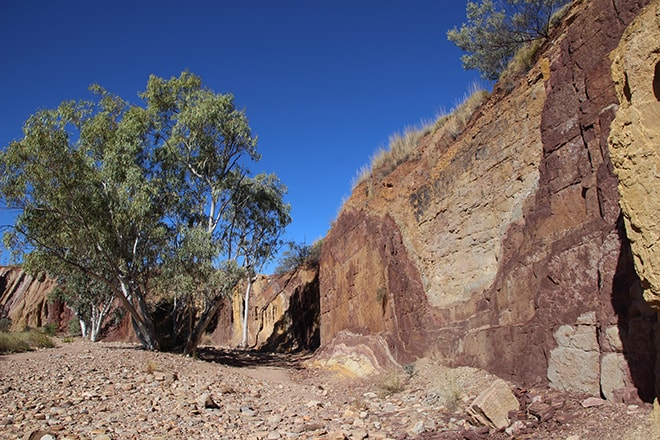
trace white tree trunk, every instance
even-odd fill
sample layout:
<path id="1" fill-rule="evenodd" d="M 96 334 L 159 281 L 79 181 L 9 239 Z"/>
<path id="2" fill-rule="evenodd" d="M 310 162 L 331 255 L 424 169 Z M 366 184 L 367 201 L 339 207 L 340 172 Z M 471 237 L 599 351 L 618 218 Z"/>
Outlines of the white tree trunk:
<path id="1" fill-rule="evenodd" d="M 251 275 L 248 275 L 247 286 L 244 301 L 243 325 L 242 340 L 241 347 L 245 348 L 247 346 L 248 338 L 248 321 L 249 301 L 250 295 L 253 279 Z"/>
<path id="2" fill-rule="evenodd" d="M 85 321 L 84 320 L 79 318 L 79 323 L 81 331 L 81 336 L 85 338 L 88 336 L 87 330 L 87 326 Z"/>
<path id="3" fill-rule="evenodd" d="M 92 316 L 90 338 L 91 342 L 96 342 L 99 340 L 104 320 L 107 315 L 110 311 L 112 307 L 113 298 L 109 298 L 106 302 L 92 308 Z"/>

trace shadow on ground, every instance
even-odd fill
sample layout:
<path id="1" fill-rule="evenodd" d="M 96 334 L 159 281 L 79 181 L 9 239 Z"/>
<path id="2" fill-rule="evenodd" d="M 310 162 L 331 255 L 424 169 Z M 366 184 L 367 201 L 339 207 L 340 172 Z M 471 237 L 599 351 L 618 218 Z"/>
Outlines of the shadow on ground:
<path id="1" fill-rule="evenodd" d="M 238 350 L 222 349 L 211 347 L 202 347 L 197 350 L 198 359 L 206 361 L 234 367 L 250 367 L 265 366 L 298 369 L 302 369 L 305 361 L 311 358 L 312 353 L 308 352 L 300 352 L 291 354 L 273 353 L 268 353 L 251 350 Z"/>

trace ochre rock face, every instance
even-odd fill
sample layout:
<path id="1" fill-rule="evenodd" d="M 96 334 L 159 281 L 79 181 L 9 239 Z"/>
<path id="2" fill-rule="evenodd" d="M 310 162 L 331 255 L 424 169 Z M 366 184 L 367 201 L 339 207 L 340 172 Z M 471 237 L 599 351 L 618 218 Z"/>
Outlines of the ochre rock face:
<path id="1" fill-rule="evenodd" d="M 285 352 L 301 350 L 313 350 L 319 346 L 319 305 L 318 270 L 314 269 L 300 269 L 287 274 L 267 276 L 260 275 L 252 286 L 248 317 L 248 333 L 247 346 L 253 349 L 278 352 Z M 231 297 L 226 300 L 219 312 L 214 330 L 210 336 L 211 342 L 221 346 L 238 347 L 242 341 L 242 331 L 245 285 L 236 289 Z"/>
<path id="2" fill-rule="evenodd" d="M 660 259 L 658 255 L 660 243 L 660 149 L 660 1 L 653 1 L 626 30 L 619 45 L 611 54 L 613 62 L 612 75 L 620 105 L 613 123 L 610 138 L 610 152 L 615 171 L 619 179 L 619 189 L 627 234 L 630 240 L 636 269 L 642 281 L 645 299 L 660 312 Z"/>
<path id="3" fill-rule="evenodd" d="M 399 363 L 432 353 L 450 364 L 480 367 L 507 378 L 526 384 L 546 382 L 558 388 L 613 395 L 615 390 L 635 387 L 647 401 L 654 393 L 654 369 L 655 356 L 653 326 L 657 319 L 643 300 L 620 210 L 617 183 L 608 151 L 608 138 L 618 102 L 611 76 L 609 53 L 618 45 L 624 31 L 648 1 L 577 1 L 550 46 L 545 48 L 537 65 L 509 94 L 497 90 L 456 141 L 439 131 L 423 139 L 417 159 L 404 163 L 387 176 L 362 183 L 354 191 L 325 240 L 321 258 L 321 345 L 326 345 L 342 330 L 383 334 Z"/>
<path id="4" fill-rule="evenodd" d="M 15 266 L 11 267 L 0 267 L 0 304 L 8 314 L 12 322 L 11 330 L 20 331 L 27 327 L 38 328 L 50 323 L 56 323 L 60 330 L 67 330 L 68 321 L 72 316 L 72 311 L 59 301 L 49 302 L 47 298 L 57 284 L 45 275 L 34 277 L 26 273 L 22 268 Z"/>

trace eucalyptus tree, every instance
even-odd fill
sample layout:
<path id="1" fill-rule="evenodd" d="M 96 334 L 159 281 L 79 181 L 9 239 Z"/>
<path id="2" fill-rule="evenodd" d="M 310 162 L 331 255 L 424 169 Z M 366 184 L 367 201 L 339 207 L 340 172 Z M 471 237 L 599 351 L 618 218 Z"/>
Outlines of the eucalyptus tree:
<path id="1" fill-rule="evenodd" d="M 258 273 L 281 245 L 280 235 L 284 228 L 290 221 L 289 206 L 283 203 L 283 197 L 286 192 L 286 188 L 274 174 L 260 174 L 252 179 L 246 179 L 235 193 L 231 208 L 226 214 L 227 221 L 230 226 L 228 233 L 229 254 L 244 270 L 244 277 L 246 281 L 246 288 L 243 300 L 242 347 L 246 347 L 248 339 L 248 324 L 250 297 L 252 287 Z"/>
<path id="2" fill-rule="evenodd" d="M 230 254 L 231 211 L 244 182 L 250 178 L 247 164 L 258 160 L 257 138 L 252 135 L 245 112 L 236 108 L 232 95 L 215 93 L 203 85 L 200 78 L 185 71 L 180 76 L 167 79 L 150 76 L 145 92 L 139 94 L 143 105 L 133 105 L 97 86 L 92 87 L 95 99 L 89 101 L 65 102 L 56 109 L 39 111 L 25 122 L 23 139 L 11 143 L 0 155 L 0 193 L 6 206 L 22 210 L 14 226 L 5 236 L 6 245 L 26 253 L 25 262 L 29 269 L 45 269 L 57 277 L 75 270 L 107 286 L 130 316 L 138 339 L 146 349 L 184 349 L 192 351 L 223 299 L 243 275 Z M 162 304 L 167 306 L 170 328 L 162 328 Z"/>
<path id="3" fill-rule="evenodd" d="M 57 286 L 52 295 L 56 298 L 63 300 L 74 312 L 79 323 L 82 337 L 89 338 L 92 342 L 96 342 L 100 339 L 106 319 L 114 309 L 115 297 L 106 285 L 88 276 L 80 271 L 71 271 L 70 273 L 57 279 Z"/>

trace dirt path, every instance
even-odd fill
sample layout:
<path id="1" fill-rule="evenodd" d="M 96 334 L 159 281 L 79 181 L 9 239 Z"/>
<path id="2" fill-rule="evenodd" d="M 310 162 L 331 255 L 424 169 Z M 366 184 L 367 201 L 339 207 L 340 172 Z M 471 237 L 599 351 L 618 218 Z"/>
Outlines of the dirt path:
<path id="1" fill-rule="evenodd" d="M 513 438 L 505 432 L 490 432 L 470 425 L 464 408 L 494 379 L 489 374 L 475 369 L 448 369 L 430 360 L 419 360 L 414 370 L 365 380 L 347 379 L 327 370 L 311 367 L 310 356 L 283 356 L 204 349 L 197 360 L 172 354 L 147 352 L 132 345 L 116 343 L 91 343 L 79 340 L 53 349 L 0 357 L 0 439 L 24 439 L 29 438 L 117 440 L 122 439 L 365 439 L 443 438 L 448 439 Z M 660 438 L 648 423 L 651 405 L 630 406 L 605 402 L 597 407 L 585 408 L 579 404 L 584 397 L 543 390 L 525 390 L 527 397 L 550 398 L 561 404 L 549 419 L 534 422 L 516 433 L 515 438 L 565 439 L 584 440 L 593 438 L 614 440 Z"/>

